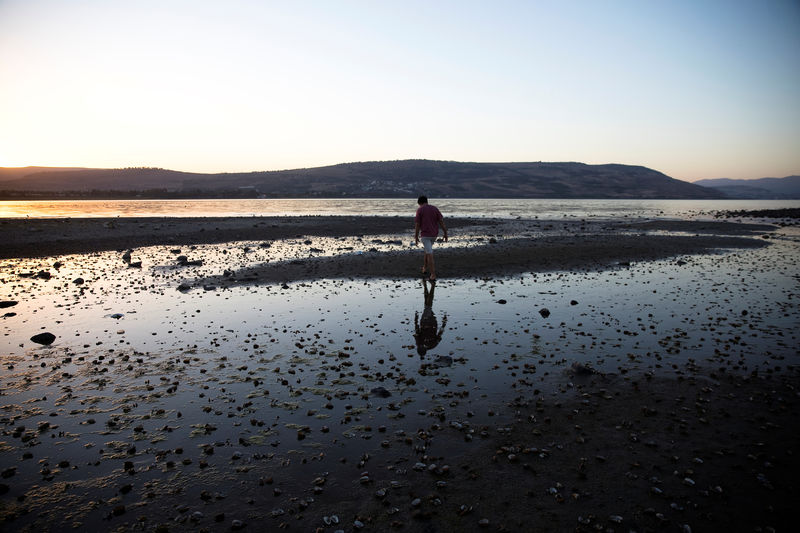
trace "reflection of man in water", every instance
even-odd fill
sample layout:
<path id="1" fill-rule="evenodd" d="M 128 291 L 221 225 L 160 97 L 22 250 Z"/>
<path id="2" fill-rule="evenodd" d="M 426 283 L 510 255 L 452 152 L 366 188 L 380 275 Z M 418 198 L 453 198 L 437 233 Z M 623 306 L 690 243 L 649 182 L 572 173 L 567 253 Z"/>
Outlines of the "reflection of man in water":
<path id="1" fill-rule="evenodd" d="M 437 320 L 432 310 L 433 299 L 434 297 L 435 283 L 430 282 L 430 288 L 426 279 L 422 281 L 424 292 L 424 308 L 421 319 L 418 312 L 415 312 L 415 332 L 414 337 L 416 341 L 417 351 L 420 356 L 424 356 L 427 351 L 436 347 L 441 340 L 442 336 L 448 318 L 444 314 L 441 328 L 438 327 Z"/>

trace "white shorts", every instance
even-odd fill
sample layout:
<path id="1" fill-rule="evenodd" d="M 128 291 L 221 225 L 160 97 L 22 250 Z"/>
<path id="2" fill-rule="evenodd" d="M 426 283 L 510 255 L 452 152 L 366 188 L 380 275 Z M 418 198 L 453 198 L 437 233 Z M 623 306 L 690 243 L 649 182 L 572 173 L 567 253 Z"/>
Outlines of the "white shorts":
<path id="1" fill-rule="evenodd" d="M 435 237 L 421 237 L 421 241 L 423 245 L 425 253 L 429 254 L 433 254 L 433 242 L 435 241 Z"/>

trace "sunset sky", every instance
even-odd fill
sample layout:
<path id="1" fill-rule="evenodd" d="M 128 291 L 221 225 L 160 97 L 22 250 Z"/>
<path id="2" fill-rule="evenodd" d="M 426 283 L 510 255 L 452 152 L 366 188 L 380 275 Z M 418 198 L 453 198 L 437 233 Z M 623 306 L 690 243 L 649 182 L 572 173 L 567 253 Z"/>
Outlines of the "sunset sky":
<path id="1" fill-rule="evenodd" d="M 682 180 L 719 177 L 752 178 L 800 174 L 800 2 L 796 0 L 584 1 L 404 1 L 0 0 L 0 166 L 32 165 L 106 167 L 153 166 L 200 172 L 268 170 L 318 166 L 343 162 L 416 158 L 468 161 L 572 161 L 645 165 Z"/>

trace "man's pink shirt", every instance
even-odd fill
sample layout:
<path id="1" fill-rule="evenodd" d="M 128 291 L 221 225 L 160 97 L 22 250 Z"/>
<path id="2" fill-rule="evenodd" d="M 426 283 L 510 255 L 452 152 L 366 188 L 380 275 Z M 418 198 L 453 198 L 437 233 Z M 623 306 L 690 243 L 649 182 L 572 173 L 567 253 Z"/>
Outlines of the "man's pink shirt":
<path id="1" fill-rule="evenodd" d="M 432 237 L 434 238 L 438 236 L 439 228 L 438 222 L 443 218 L 441 213 L 435 206 L 428 204 L 423 204 L 416 210 L 415 221 L 420 224 L 420 236 L 425 237 Z"/>

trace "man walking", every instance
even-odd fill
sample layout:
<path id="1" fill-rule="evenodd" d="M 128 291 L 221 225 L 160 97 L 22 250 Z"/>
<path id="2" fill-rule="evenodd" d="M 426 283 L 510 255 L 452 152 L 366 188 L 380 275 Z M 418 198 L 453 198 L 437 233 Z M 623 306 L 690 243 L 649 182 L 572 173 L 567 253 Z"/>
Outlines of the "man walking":
<path id="1" fill-rule="evenodd" d="M 415 219 L 415 242 L 419 243 L 421 239 L 424 249 L 424 261 L 422 269 L 423 277 L 428 273 L 430 281 L 436 281 L 436 276 L 435 265 L 433 255 L 433 243 L 437 238 L 440 226 L 442 228 L 444 240 L 447 243 L 448 237 L 447 229 L 443 221 L 443 217 L 439 209 L 434 206 L 429 204 L 426 196 L 422 195 L 418 199 L 419 206 L 416 212 Z"/>

